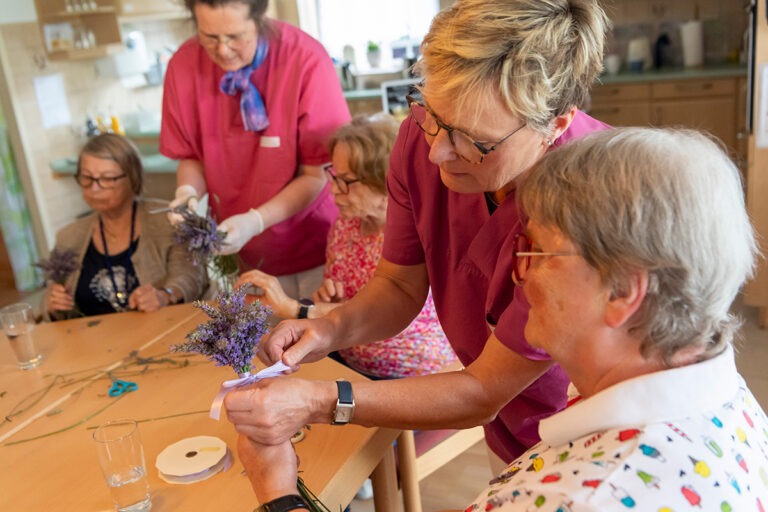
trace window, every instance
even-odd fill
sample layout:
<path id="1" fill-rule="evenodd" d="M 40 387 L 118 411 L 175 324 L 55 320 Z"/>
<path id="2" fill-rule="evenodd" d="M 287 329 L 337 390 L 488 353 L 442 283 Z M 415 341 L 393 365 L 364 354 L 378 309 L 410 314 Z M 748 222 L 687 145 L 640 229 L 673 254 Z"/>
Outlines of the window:
<path id="1" fill-rule="evenodd" d="M 366 58 L 368 41 L 378 44 L 381 50 L 381 62 L 379 67 L 386 69 L 402 68 L 404 57 L 414 58 L 418 56 L 418 48 L 432 20 L 439 8 L 439 0 L 298 0 L 298 6 L 301 28 L 321 41 L 331 56 L 341 62 L 347 60 L 344 48 L 349 44 L 354 50 L 354 64 L 359 69 L 364 70 L 370 67 Z"/>

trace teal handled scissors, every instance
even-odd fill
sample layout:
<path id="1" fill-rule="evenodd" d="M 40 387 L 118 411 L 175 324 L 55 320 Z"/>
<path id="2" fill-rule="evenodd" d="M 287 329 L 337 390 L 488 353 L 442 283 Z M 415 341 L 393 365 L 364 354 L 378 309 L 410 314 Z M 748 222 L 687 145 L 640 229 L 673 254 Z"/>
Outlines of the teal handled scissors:
<path id="1" fill-rule="evenodd" d="M 117 379 L 113 379 L 113 382 L 108 392 L 109 396 L 114 397 L 122 395 L 124 393 L 135 391 L 138 387 L 136 383 L 134 382 Z"/>

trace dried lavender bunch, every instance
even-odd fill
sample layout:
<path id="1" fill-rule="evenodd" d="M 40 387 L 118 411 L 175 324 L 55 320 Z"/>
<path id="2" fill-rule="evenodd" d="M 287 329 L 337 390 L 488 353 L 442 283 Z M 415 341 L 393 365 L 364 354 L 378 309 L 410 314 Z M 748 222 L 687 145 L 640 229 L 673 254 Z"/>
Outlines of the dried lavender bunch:
<path id="1" fill-rule="evenodd" d="M 50 253 L 48 259 L 43 259 L 33 265 L 43 270 L 44 279 L 48 282 L 53 282 L 62 285 L 64 285 L 68 277 L 79 268 L 80 264 L 77 254 L 73 250 L 65 249 L 60 250 L 55 247 Z"/>
<path id="2" fill-rule="evenodd" d="M 258 348 L 260 340 L 268 331 L 268 318 L 272 309 L 256 301 L 247 305 L 245 300 L 246 290 L 244 286 L 231 293 L 219 293 L 213 306 L 197 300 L 193 305 L 202 309 L 210 318 L 208 322 L 199 325 L 186 336 L 187 342 L 170 347 L 173 352 L 195 352 L 205 355 L 218 366 L 231 366 L 240 376 L 250 374 L 251 362 Z"/>
<path id="3" fill-rule="evenodd" d="M 207 264 L 212 254 L 220 249 L 227 234 L 218 230 L 217 222 L 211 216 L 201 216 L 184 206 L 174 211 L 182 216 L 182 221 L 177 223 L 174 227 L 174 243 L 185 246 L 195 264 Z"/>

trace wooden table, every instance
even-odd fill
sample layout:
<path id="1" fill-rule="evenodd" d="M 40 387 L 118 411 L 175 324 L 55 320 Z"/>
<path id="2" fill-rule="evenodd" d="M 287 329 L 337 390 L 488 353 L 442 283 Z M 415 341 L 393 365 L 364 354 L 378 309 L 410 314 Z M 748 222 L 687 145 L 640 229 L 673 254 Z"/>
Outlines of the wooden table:
<path id="1" fill-rule="evenodd" d="M 6 418 L 0 425 L 0 506 L 3 510 L 44 511 L 111 511 L 111 500 L 98 465 L 91 435 L 95 426 L 107 420 L 127 417 L 139 420 L 154 511 L 252 510 L 258 504 L 234 452 L 237 434 L 225 418 L 218 422 L 207 417 L 210 404 L 222 381 L 235 377 L 231 369 L 216 367 L 201 356 L 168 352 L 169 345 L 182 342 L 186 334 L 207 317 L 187 304 L 163 309 L 154 313 L 123 313 L 38 325 L 34 333 L 44 358 L 42 365 L 34 370 L 18 371 L 8 343 L 0 343 L 0 417 Z M 304 440 L 296 445 L 305 482 L 333 512 L 347 504 L 373 469 L 377 512 L 399 511 L 392 444 L 399 431 L 349 426 L 312 425 Z M 163 448 L 181 439 L 201 435 L 218 436 L 233 450 L 233 467 L 207 480 L 189 485 L 171 485 L 158 477 L 154 459 Z M 353 381 L 365 378 L 328 358 L 320 362 L 304 365 L 297 375 L 302 378 L 331 380 L 341 377 Z M 137 382 L 138 390 L 116 397 L 108 396 L 112 377 Z"/>

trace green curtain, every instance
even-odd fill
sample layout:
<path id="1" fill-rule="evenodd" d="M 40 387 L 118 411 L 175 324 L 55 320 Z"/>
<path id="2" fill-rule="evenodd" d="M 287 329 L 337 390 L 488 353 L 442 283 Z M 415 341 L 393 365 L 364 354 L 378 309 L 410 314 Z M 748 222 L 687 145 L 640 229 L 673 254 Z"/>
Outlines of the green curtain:
<path id="1" fill-rule="evenodd" d="M 2 110 L 0 108 L 0 228 L 12 266 L 17 289 L 21 291 L 28 291 L 40 287 L 42 283 L 41 275 L 37 268 L 31 265 L 39 259 L 33 233 L 30 214 L 20 181 L 11 149 L 6 125 Z"/>

